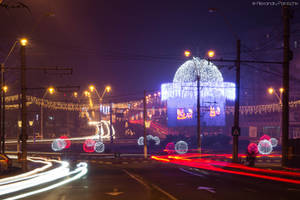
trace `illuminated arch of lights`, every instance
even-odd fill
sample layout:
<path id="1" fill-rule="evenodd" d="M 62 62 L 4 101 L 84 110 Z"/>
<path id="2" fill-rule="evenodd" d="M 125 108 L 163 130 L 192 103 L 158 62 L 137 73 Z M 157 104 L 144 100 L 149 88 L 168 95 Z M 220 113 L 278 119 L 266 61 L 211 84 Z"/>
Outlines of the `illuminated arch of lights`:
<path id="1" fill-rule="evenodd" d="M 187 153 L 188 149 L 188 144 L 184 141 L 180 141 L 176 142 L 175 146 L 175 150 L 178 154 L 182 154 Z"/>
<path id="2" fill-rule="evenodd" d="M 180 66 L 177 70 L 174 77 L 173 82 L 181 82 L 179 83 L 186 82 L 196 82 L 197 80 L 197 76 L 200 75 L 200 80 L 203 82 L 223 82 L 223 78 L 221 73 L 218 69 L 216 65 L 215 65 L 211 62 L 206 61 L 208 60 L 197 58 L 199 57 L 195 57 L 192 59 L 187 61 Z"/>
<path id="3" fill-rule="evenodd" d="M 161 96 L 162 100 L 166 100 L 170 98 L 174 98 L 178 97 L 183 98 L 197 98 L 197 76 L 200 75 L 200 94 L 202 98 L 209 98 L 214 97 L 218 98 L 231 100 L 235 100 L 235 83 L 225 82 L 224 81 L 221 73 L 218 69 L 212 62 L 208 62 L 207 60 L 198 58 L 194 58 L 187 61 L 179 67 L 174 76 L 173 83 L 166 83 L 161 85 Z"/>

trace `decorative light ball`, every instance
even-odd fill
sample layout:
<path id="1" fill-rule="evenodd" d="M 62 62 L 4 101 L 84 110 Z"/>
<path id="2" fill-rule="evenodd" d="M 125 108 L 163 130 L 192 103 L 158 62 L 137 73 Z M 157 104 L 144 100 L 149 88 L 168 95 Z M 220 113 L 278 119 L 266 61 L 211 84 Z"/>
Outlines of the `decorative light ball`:
<path id="1" fill-rule="evenodd" d="M 60 139 L 64 140 L 66 143 L 65 149 L 68 149 L 70 147 L 71 143 L 70 139 L 66 136 L 61 136 Z"/>
<path id="2" fill-rule="evenodd" d="M 159 145 L 160 143 L 160 138 L 158 136 L 154 136 L 153 139 L 155 141 L 155 145 Z"/>
<path id="3" fill-rule="evenodd" d="M 84 143 L 83 146 L 83 150 L 88 153 L 91 153 L 95 151 L 94 147 L 96 142 L 95 141 L 91 139 L 87 139 Z"/>
<path id="4" fill-rule="evenodd" d="M 268 135 L 264 134 L 265 135 L 261 136 L 260 140 L 270 140 L 272 138 Z"/>
<path id="5" fill-rule="evenodd" d="M 271 142 L 268 140 L 264 139 L 264 140 L 259 141 L 258 146 L 258 150 L 260 154 L 266 154 L 264 155 L 269 154 L 273 151 L 271 150 L 273 150 Z"/>
<path id="6" fill-rule="evenodd" d="M 272 138 L 269 140 L 271 143 L 272 147 L 276 147 L 278 144 L 278 140 L 276 138 Z"/>
<path id="7" fill-rule="evenodd" d="M 169 144 L 168 142 L 165 148 L 165 152 L 166 151 L 169 153 L 173 151 L 174 151 L 175 147 L 175 144 L 173 142 L 169 142 Z"/>
<path id="8" fill-rule="evenodd" d="M 144 145 L 144 137 L 142 136 L 138 138 L 137 142 L 139 146 L 140 146 Z"/>
<path id="9" fill-rule="evenodd" d="M 53 141 L 51 145 L 53 151 L 59 151 L 63 150 L 66 146 L 66 144 L 65 140 L 59 138 L 54 140 Z"/>
<path id="10" fill-rule="evenodd" d="M 188 149 L 188 144 L 184 141 L 178 141 L 175 145 L 175 150 L 178 154 L 182 154 L 187 153 Z"/>
<path id="11" fill-rule="evenodd" d="M 153 139 L 153 136 L 152 135 L 148 135 L 146 136 L 147 140 L 148 141 L 149 141 Z"/>
<path id="12" fill-rule="evenodd" d="M 200 78 L 201 82 L 223 82 L 223 77 L 217 66 L 212 63 L 213 62 L 208 62 L 207 60 L 198 58 L 199 57 L 195 57 L 192 59 L 187 61 L 180 66 L 176 72 L 174 77 L 173 82 L 193 82 L 197 81 L 197 76 L 200 75 Z"/>
<path id="13" fill-rule="evenodd" d="M 258 147 L 256 143 L 250 143 L 248 146 L 247 151 L 248 149 L 248 153 L 249 153 L 252 154 L 250 153 L 257 154 L 258 152 Z"/>
<path id="14" fill-rule="evenodd" d="M 103 153 L 105 149 L 105 147 L 104 143 L 100 142 L 102 141 L 97 141 L 94 146 L 94 148 L 95 152 L 99 153 Z"/>

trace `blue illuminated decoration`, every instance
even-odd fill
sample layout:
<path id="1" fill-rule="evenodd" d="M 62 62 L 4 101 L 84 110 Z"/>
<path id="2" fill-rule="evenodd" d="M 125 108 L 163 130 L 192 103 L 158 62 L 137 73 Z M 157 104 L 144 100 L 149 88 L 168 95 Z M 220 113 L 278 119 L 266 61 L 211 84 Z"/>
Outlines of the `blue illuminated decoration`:
<path id="1" fill-rule="evenodd" d="M 174 76 L 173 83 L 166 83 L 161 85 L 161 99 L 167 101 L 168 125 L 171 126 L 193 126 L 197 124 L 197 76 L 200 76 L 200 117 L 201 125 L 212 126 L 225 126 L 225 108 L 226 100 L 235 101 L 235 84 L 230 82 L 224 82 L 221 72 L 218 69 L 213 63 L 203 59 L 195 58 L 187 61 L 179 67 Z"/>

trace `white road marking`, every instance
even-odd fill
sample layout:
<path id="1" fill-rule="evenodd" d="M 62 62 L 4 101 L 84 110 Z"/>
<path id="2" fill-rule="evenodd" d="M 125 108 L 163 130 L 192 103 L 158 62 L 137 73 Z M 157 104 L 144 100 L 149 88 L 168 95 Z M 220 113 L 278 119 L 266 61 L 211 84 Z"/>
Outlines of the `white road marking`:
<path id="1" fill-rule="evenodd" d="M 212 193 L 216 193 L 215 188 L 209 187 L 200 186 L 196 189 L 201 190 L 205 190 Z"/>
<path id="2" fill-rule="evenodd" d="M 196 173 L 194 173 L 190 171 L 186 170 L 182 168 L 180 168 L 178 169 L 184 172 L 192 175 L 201 177 L 205 177 L 206 176 Z"/>

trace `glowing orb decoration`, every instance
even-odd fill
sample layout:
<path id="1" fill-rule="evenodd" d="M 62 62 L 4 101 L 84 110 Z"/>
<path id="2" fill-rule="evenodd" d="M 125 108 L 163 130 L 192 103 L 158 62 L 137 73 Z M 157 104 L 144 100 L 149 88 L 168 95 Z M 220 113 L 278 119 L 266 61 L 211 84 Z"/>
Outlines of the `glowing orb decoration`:
<path id="1" fill-rule="evenodd" d="M 158 136 L 154 136 L 153 139 L 155 141 L 155 145 L 159 145 L 160 143 L 160 138 Z"/>
<path id="2" fill-rule="evenodd" d="M 268 135 L 264 134 L 265 135 L 261 136 L 260 140 L 270 140 L 272 138 Z"/>
<path id="3" fill-rule="evenodd" d="M 140 146 L 144 145 L 144 137 L 142 136 L 138 138 L 137 142 L 139 146 Z"/>
<path id="4" fill-rule="evenodd" d="M 57 139 L 53 140 L 53 141 L 51 145 L 53 151 L 59 151 L 63 150 L 66 146 L 67 145 L 65 141 L 66 140 L 60 139 Z"/>
<path id="5" fill-rule="evenodd" d="M 269 140 L 271 143 L 272 147 L 276 147 L 278 144 L 278 140 L 276 138 L 272 138 Z"/>
<path id="6" fill-rule="evenodd" d="M 64 140 L 66 143 L 65 149 L 68 149 L 70 147 L 71 143 L 70 139 L 66 136 L 61 136 L 60 139 Z"/>
<path id="7" fill-rule="evenodd" d="M 200 80 L 204 82 L 223 82 L 223 78 L 221 73 L 217 67 L 211 62 L 206 61 L 208 60 L 198 58 L 198 57 L 192 59 L 187 61 L 179 67 L 175 74 L 173 81 L 174 82 L 193 82 L 197 81 L 197 76 L 200 75 Z"/>
<path id="8" fill-rule="evenodd" d="M 257 144 L 253 143 L 250 143 L 248 146 L 247 151 L 248 149 L 248 153 L 249 153 L 252 154 L 250 153 L 257 154 L 258 152 L 258 148 Z"/>
<path id="9" fill-rule="evenodd" d="M 95 143 L 94 147 L 94 151 L 98 153 L 103 153 L 105 149 L 105 147 L 104 143 L 103 143 L 99 141 Z"/>
<path id="10" fill-rule="evenodd" d="M 175 149 L 175 144 L 173 142 L 169 142 L 169 144 L 168 142 L 165 148 L 167 151 L 171 151 Z"/>
<path id="11" fill-rule="evenodd" d="M 96 142 L 95 141 L 91 139 L 87 139 L 87 141 L 86 139 L 83 145 L 83 150 L 88 153 L 91 153 L 95 151 L 95 148 L 94 147 Z"/>
<path id="12" fill-rule="evenodd" d="M 259 141 L 258 146 L 258 150 L 260 154 L 270 154 L 272 151 L 273 150 L 271 142 L 268 140 L 264 139 L 264 140 Z"/>
<path id="13" fill-rule="evenodd" d="M 182 154 L 187 153 L 188 149 L 188 144 L 184 141 L 178 141 L 175 145 L 175 150 L 178 154 Z"/>
<path id="14" fill-rule="evenodd" d="M 149 141 L 153 139 L 153 136 L 152 135 L 148 135 L 146 136 L 147 140 L 148 141 Z"/>

